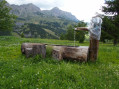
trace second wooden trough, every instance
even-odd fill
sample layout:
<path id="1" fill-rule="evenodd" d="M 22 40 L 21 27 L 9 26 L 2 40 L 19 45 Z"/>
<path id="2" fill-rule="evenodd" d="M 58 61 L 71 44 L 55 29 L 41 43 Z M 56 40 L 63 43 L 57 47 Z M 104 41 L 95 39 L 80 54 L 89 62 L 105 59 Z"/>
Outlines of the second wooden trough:
<path id="1" fill-rule="evenodd" d="M 70 60 L 74 60 L 83 62 L 83 61 L 87 62 L 88 55 L 88 51 L 89 47 L 87 46 L 81 46 L 77 47 L 69 46 L 53 46 L 53 49 L 52 54 L 53 58 L 60 60 L 66 59 Z"/>

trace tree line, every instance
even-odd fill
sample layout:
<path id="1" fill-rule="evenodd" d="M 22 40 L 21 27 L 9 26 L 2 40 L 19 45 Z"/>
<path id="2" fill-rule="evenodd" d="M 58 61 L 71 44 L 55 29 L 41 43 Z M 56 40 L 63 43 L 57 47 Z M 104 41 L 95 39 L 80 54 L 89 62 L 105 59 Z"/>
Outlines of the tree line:
<path id="1" fill-rule="evenodd" d="M 106 1 L 105 4 L 107 5 L 102 7 L 102 11 L 107 15 L 105 17 L 104 15 L 102 26 L 102 34 L 101 41 L 106 42 L 106 40 L 112 40 L 114 45 L 117 45 L 119 41 L 119 0 L 112 0 L 110 1 Z"/>
<path id="2" fill-rule="evenodd" d="M 74 28 L 77 27 L 86 27 L 87 25 L 88 24 L 82 21 L 80 21 L 77 25 L 71 26 L 73 25 L 69 25 L 67 28 L 67 32 L 65 34 L 61 34 L 60 39 L 63 40 L 73 40 L 71 41 L 75 40 L 80 42 L 78 43 L 83 43 L 85 39 L 85 35 L 88 33 L 85 31 L 74 31 Z"/>
<path id="3" fill-rule="evenodd" d="M 16 24 L 14 24 L 16 16 L 14 14 L 10 14 L 10 12 L 11 8 L 7 6 L 7 2 L 5 0 L 1 0 L 0 3 L 0 35 L 1 35 L 5 34 L 6 31 L 8 35 L 9 34 L 11 34 L 9 33 L 13 30 L 13 26 Z M 2 33 L 3 33 L 4 34 L 2 34 Z"/>

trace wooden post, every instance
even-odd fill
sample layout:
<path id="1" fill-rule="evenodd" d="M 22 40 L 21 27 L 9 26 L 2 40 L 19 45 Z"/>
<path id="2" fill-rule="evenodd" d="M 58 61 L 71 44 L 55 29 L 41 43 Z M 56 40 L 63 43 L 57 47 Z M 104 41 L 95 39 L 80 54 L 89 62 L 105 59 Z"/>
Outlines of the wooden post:
<path id="1" fill-rule="evenodd" d="M 98 54 L 99 42 L 100 41 L 95 39 L 91 37 L 90 38 L 90 42 L 89 49 L 88 60 L 90 61 L 94 61 L 92 62 L 96 61 Z"/>
<path id="2" fill-rule="evenodd" d="M 98 54 L 99 42 L 100 41 L 93 38 L 92 37 L 91 35 L 90 37 L 90 41 L 89 50 L 88 57 L 88 61 L 94 61 L 92 62 L 96 61 Z M 78 27 L 74 30 L 76 31 L 81 30 L 85 31 L 89 31 L 88 28 L 84 27 Z"/>

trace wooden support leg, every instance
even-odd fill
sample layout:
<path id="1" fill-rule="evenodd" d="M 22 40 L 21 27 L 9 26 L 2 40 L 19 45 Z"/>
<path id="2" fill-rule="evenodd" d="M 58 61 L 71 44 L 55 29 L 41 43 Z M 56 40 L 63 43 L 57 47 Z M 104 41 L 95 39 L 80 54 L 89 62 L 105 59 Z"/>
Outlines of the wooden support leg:
<path id="1" fill-rule="evenodd" d="M 60 60 L 58 61 L 63 60 L 62 53 L 60 50 L 57 50 L 53 49 L 52 53 L 52 57 L 55 59 Z"/>

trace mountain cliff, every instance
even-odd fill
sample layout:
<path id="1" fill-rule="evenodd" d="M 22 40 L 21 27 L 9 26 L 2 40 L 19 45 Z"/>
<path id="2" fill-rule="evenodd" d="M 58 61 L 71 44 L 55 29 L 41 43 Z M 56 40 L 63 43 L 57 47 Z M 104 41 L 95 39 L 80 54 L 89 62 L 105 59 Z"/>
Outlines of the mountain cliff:
<path id="1" fill-rule="evenodd" d="M 59 18 L 63 18 L 69 20 L 76 21 L 77 23 L 78 19 L 76 17 L 69 12 L 63 11 L 58 8 L 59 7 L 54 7 L 53 9 L 49 10 L 43 10 L 42 13 L 53 16 Z"/>
<path id="2" fill-rule="evenodd" d="M 31 3 L 29 4 L 17 5 L 13 5 L 15 4 L 9 6 L 12 8 L 11 13 L 12 13 L 20 17 L 36 16 L 38 16 L 44 15 L 44 17 L 48 16 L 51 17 L 49 16 L 54 16 L 54 18 L 63 18 L 69 20 L 76 21 L 77 23 L 78 19 L 76 17 L 69 12 L 63 11 L 58 8 L 59 7 L 54 7 L 53 9 L 49 10 L 42 10 L 41 12 L 40 8 Z"/>
<path id="3" fill-rule="evenodd" d="M 31 3 L 30 4 L 16 5 L 10 5 L 11 9 L 12 7 L 11 13 L 12 13 L 18 16 L 22 17 L 26 17 L 30 15 L 32 16 L 35 12 L 40 12 L 41 11 L 40 8 L 39 8 Z"/>

